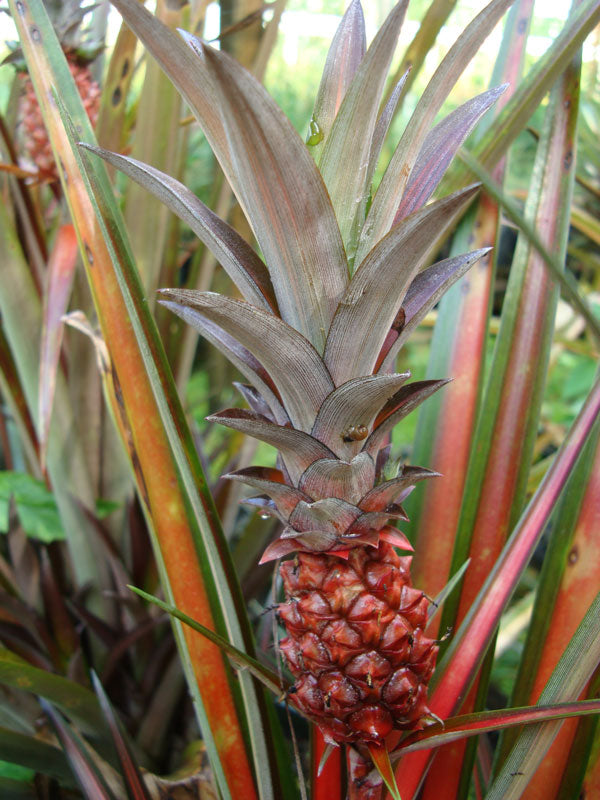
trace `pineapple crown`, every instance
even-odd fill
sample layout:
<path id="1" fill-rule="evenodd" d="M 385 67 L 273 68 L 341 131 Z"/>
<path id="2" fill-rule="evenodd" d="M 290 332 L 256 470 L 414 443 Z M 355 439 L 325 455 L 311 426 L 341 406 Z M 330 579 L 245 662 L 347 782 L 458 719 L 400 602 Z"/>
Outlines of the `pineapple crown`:
<path id="1" fill-rule="evenodd" d="M 427 311 L 488 249 L 455 256 L 428 266 L 438 243 L 478 192 L 472 185 L 428 203 L 451 160 L 471 130 L 506 88 L 502 85 L 471 99 L 434 126 L 434 118 L 473 52 L 458 41 L 431 80 L 398 143 L 377 190 L 372 194 L 373 175 L 407 75 L 395 87 L 384 104 L 385 84 L 408 2 L 398 2 L 367 49 L 363 13 L 359 0 L 352 0 L 329 49 L 306 144 L 261 84 L 229 56 L 182 31 L 187 51 L 173 40 L 173 59 L 160 61 L 192 107 L 251 226 L 264 259 L 233 229 L 217 217 L 179 182 L 135 160 L 90 147 L 160 197 L 197 233 L 235 282 L 244 300 L 184 289 L 162 289 L 159 300 L 220 349 L 250 382 L 240 388 L 251 410 L 229 409 L 208 418 L 274 445 L 281 455 L 281 469 L 249 468 L 230 475 L 267 495 L 250 501 L 279 516 L 286 523 L 282 536 L 266 551 L 263 561 L 297 550 L 319 550 L 346 556 L 353 546 L 376 545 L 381 538 L 406 548 L 407 541 L 387 520 L 406 517 L 400 503 L 417 481 L 436 474 L 417 467 L 405 467 L 398 476 L 377 485 L 388 435 L 395 424 L 446 382 L 442 380 L 406 383 L 410 374 L 390 374 L 400 349 Z M 114 4 L 144 28 L 144 10 L 116 0 Z M 151 35 L 144 40 L 152 52 Z"/>

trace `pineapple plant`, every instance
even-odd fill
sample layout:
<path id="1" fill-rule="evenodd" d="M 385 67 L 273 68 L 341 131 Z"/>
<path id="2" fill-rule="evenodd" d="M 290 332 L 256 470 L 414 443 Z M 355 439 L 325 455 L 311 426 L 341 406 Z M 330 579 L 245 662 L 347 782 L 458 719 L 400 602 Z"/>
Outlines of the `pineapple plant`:
<path id="1" fill-rule="evenodd" d="M 452 83 L 508 4 L 493 0 L 452 50 L 420 101 L 379 186 L 372 189 L 374 170 L 401 85 L 381 109 L 382 88 L 406 4 L 399 4 L 367 51 L 359 2 L 352 2 L 332 47 L 305 145 L 263 89 L 227 56 L 184 34 L 184 40 L 164 29 L 134 0 L 116 0 L 125 17 L 176 82 L 197 115 L 255 232 L 260 254 L 176 181 L 137 161 L 94 150 L 154 192 L 194 228 L 238 285 L 243 300 L 177 289 L 163 291 L 162 302 L 225 352 L 249 381 L 239 388 L 251 410 L 230 409 L 212 418 L 275 445 L 280 452 L 278 468 L 246 469 L 231 476 L 261 493 L 249 503 L 283 521 L 281 536 L 267 548 L 262 561 L 285 559 L 280 571 L 286 597 L 278 612 L 288 636 L 280 648 L 296 683 L 288 699 L 318 724 L 332 746 L 345 744 L 352 776 L 348 791 L 354 800 L 380 797 L 381 784 L 370 759 L 383 771 L 385 752 L 424 736 L 415 730 L 429 721 L 428 703 L 445 719 L 453 714 L 469 668 L 477 669 L 472 653 L 498 621 L 472 626 L 466 635 L 470 651 L 438 670 L 438 684 L 425 696 L 437 649 L 425 632 L 428 600 L 410 583 L 410 544 L 390 522 L 404 519 L 403 499 L 419 480 L 438 477 L 415 465 L 396 470 L 387 444 L 392 426 L 444 384 L 443 380 L 414 383 L 392 368 L 397 353 L 429 307 L 486 251 L 470 253 L 429 266 L 442 237 L 475 193 L 475 186 L 426 205 L 459 144 L 502 91 L 501 87 L 475 98 L 434 127 L 434 120 Z M 185 480 L 184 509 L 202 519 L 195 491 L 203 491 L 202 479 L 188 480 L 195 467 L 174 393 L 159 409 L 166 428 L 172 411 L 182 446 L 162 447 L 164 440 L 152 402 L 171 390 L 165 372 L 152 373 L 145 407 L 136 402 L 145 391 L 143 372 L 123 354 L 139 353 L 124 319 L 130 320 L 148 372 L 160 361 L 160 351 L 120 233 L 119 221 L 93 162 L 64 139 L 61 153 L 66 159 L 65 193 L 79 227 L 88 274 L 105 316 L 101 320 L 130 424 L 140 495 L 153 521 L 174 603 L 209 628 L 211 624 L 194 594 L 200 582 L 188 567 L 195 564 L 178 511 L 180 476 Z M 282 796 L 267 786 L 258 737 L 251 743 L 256 772 L 242 773 L 243 759 L 228 746 L 235 737 L 224 701 L 228 681 L 222 681 L 190 637 L 193 698 L 210 704 L 201 734 L 221 748 L 211 763 L 224 796 L 255 798 L 254 781 L 261 796 Z M 213 579 L 228 621 L 227 586 L 212 551 L 205 577 Z M 67 113 L 77 121 L 74 129 L 63 113 L 66 134 L 92 137 L 73 102 Z M 88 222 L 96 216 L 115 251 L 109 257 Z M 226 634 L 233 647 L 252 657 L 252 640 L 241 642 L 233 625 Z M 88 193 L 99 205 L 92 210 L 71 177 L 89 177 Z M 57 141 L 64 134 L 58 109 L 45 108 Z M 128 279 L 120 288 L 130 305 L 122 308 L 111 268 Z M 457 671 L 463 676 L 444 695 L 449 699 L 442 710 L 439 697 Z M 41 70 L 37 76 L 42 105 L 49 92 Z M 247 720 L 260 720 L 245 696 Z M 246 692 L 248 671 L 240 671 L 239 687 Z M 264 667 L 271 689 L 280 685 Z M 213 523 L 216 546 L 224 545 Z M 460 630 L 452 641 L 466 642 Z"/>
<path id="2" fill-rule="evenodd" d="M 95 126 L 99 111 L 101 90 L 99 84 L 93 77 L 90 66 L 102 48 L 91 40 L 82 29 L 84 18 L 91 11 L 90 7 L 82 8 L 81 0 L 46 0 L 45 4 L 66 57 L 70 71 L 92 126 Z M 41 181 L 57 183 L 59 176 L 50 141 L 31 79 L 25 74 L 19 113 L 22 126 L 21 142 L 23 151 L 35 167 Z"/>
<path id="3" fill-rule="evenodd" d="M 450 160 L 473 127 L 506 87 L 494 88 L 469 101 L 433 127 L 433 120 L 451 84 L 443 64 L 418 108 L 371 203 L 369 198 L 374 171 L 403 80 L 381 111 L 382 93 L 407 4 L 397 4 L 367 50 L 361 2 L 352 0 L 330 48 L 306 145 L 261 85 L 228 56 L 186 33 L 190 64 L 174 45 L 172 62 L 160 54 L 143 12 L 127 3 L 115 3 L 195 108 L 206 103 L 198 118 L 253 228 L 264 260 L 226 223 L 216 217 L 184 186 L 140 161 L 90 148 L 161 197 L 211 247 L 244 299 L 180 288 L 161 290 L 160 301 L 223 351 L 250 382 L 238 386 L 250 409 L 227 409 L 208 418 L 274 446 L 279 452 L 278 468 L 251 467 L 226 476 L 260 492 L 248 502 L 284 523 L 279 537 L 267 547 L 261 561 L 286 558 L 279 570 L 286 595 L 277 612 L 287 632 L 279 648 L 295 682 L 289 699 L 319 727 L 329 745 L 349 744 L 354 750 L 356 770 L 363 771 L 376 751 L 393 749 L 405 730 L 415 730 L 433 720 L 427 706 L 427 685 L 435 665 L 437 645 L 426 633 L 429 599 L 410 582 L 410 541 L 391 522 L 407 519 L 402 503 L 418 482 L 438 475 L 414 464 L 395 468 L 390 458 L 389 435 L 395 425 L 446 383 L 446 379 L 410 382 L 410 373 L 394 373 L 395 357 L 421 319 L 440 297 L 487 249 L 452 257 L 429 266 L 437 242 L 467 206 L 479 188 L 473 185 L 428 204 Z M 183 76 L 193 65 L 203 75 L 206 97 Z M 505 7 L 498 2 L 482 27 L 493 25 Z"/>

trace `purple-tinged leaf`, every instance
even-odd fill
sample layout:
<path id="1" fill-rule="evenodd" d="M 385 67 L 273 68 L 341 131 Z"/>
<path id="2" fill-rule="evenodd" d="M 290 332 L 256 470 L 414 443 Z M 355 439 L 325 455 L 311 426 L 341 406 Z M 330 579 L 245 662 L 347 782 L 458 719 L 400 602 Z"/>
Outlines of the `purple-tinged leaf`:
<path id="1" fill-rule="evenodd" d="M 204 244 L 208 247 L 247 301 L 265 309 L 276 310 L 276 304 L 270 279 L 265 265 L 253 249 L 234 229 L 215 214 L 182 183 L 151 166 L 126 156 L 119 155 L 81 142 L 81 146 L 101 157 L 152 193 L 192 229 Z"/>
<path id="2" fill-rule="evenodd" d="M 325 444 L 342 459 L 349 460 L 362 448 L 361 442 L 366 438 L 377 415 L 387 402 L 410 377 L 410 373 L 390 375 L 375 375 L 353 379 L 341 385 L 326 398 L 318 412 L 311 434 Z"/>
<path id="3" fill-rule="evenodd" d="M 269 544 L 263 553 L 258 563 L 262 565 L 271 561 L 282 558 L 299 550 L 299 543 L 294 539 L 278 539 Z"/>
<path id="4" fill-rule="evenodd" d="M 48 264 L 48 280 L 43 313 L 39 377 L 38 412 L 38 422 L 41 464 L 44 469 L 49 432 L 64 328 L 62 318 L 68 306 L 78 255 L 78 243 L 74 227 L 70 223 L 59 227 Z"/>
<path id="5" fill-rule="evenodd" d="M 327 498 L 313 502 L 307 503 L 303 500 L 299 502 L 290 517 L 289 524 L 295 529 L 296 533 L 313 531 L 315 530 L 341 534 L 345 532 L 360 515 L 360 510 L 355 506 L 339 498 Z"/>
<path id="6" fill-rule="evenodd" d="M 428 131 L 447 96 L 465 68 L 513 0 L 492 0 L 462 32 L 437 69 L 422 95 L 390 162 L 375 196 L 364 226 L 357 255 L 358 262 L 365 258 L 378 240 L 388 232 L 395 216 L 411 172 Z"/>
<path id="7" fill-rule="evenodd" d="M 317 440 L 308 434 L 293 428 L 275 425 L 267 420 L 249 411 L 241 409 L 227 409 L 206 418 L 210 421 L 217 422 L 226 426 L 242 432 L 266 442 L 279 449 L 292 479 L 295 484 L 308 466 L 318 459 L 335 457 L 333 453 Z"/>
<path id="8" fill-rule="evenodd" d="M 360 501 L 359 506 L 363 511 L 378 511 L 384 509 L 390 504 L 396 501 L 399 496 L 408 488 L 413 486 L 419 481 L 435 477 L 440 477 L 439 473 L 424 468 L 412 466 L 405 466 L 399 476 L 395 478 L 380 484 L 365 495 Z"/>
<path id="9" fill-rule="evenodd" d="M 311 498 L 302 491 L 283 482 L 283 474 L 278 470 L 262 467 L 250 467 L 222 476 L 228 479 L 240 481 L 268 495 L 276 504 L 283 516 L 287 519 L 300 501 L 311 503 Z"/>
<path id="10" fill-rule="evenodd" d="M 425 139 L 413 168 L 392 224 L 396 225 L 404 218 L 425 204 L 435 190 L 452 159 L 464 141 L 484 114 L 506 90 L 507 83 L 487 91 L 471 99 L 449 114 L 431 130 Z"/>
<path id="11" fill-rule="evenodd" d="M 346 536 L 360 536 L 368 534 L 371 531 L 380 531 L 387 526 L 391 518 L 407 521 L 406 514 L 400 505 L 393 505 L 386 511 L 377 511 L 362 513 L 346 532 Z"/>
<path id="12" fill-rule="evenodd" d="M 144 783 L 139 770 L 133 758 L 129 747 L 123 735 L 121 727 L 108 698 L 96 674 L 92 671 L 91 676 L 92 684 L 97 696 L 105 718 L 108 724 L 123 772 L 124 781 L 130 800 L 152 800 Z"/>
<path id="13" fill-rule="evenodd" d="M 355 273 L 334 317 L 328 337 L 324 358 L 336 385 L 339 386 L 355 376 L 371 375 L 389 330 L 404 299 L 407 290 L 428 257 L 432 242 L 436 240 L 441 226 L 457 211 L 470 201 L 478 190 L 478 186 L 471 186 L 421 209 L 394 228 L 376 245 Z"/>
<path id="14" fill-rule="evenodd" d="M 277 423 L 284 424 L 289 421 L 287 415 L 283 409 L 279 395 L 269 375 L 261 363 L 236 339 L 212 321 L 204 317 L 191 308 L 166 300 L 158 301 L 200 332 L 202 336 L 222 352 L 231 363 L 255 386 L 269 406 L 271 412 Z"/>
<path id="15" fill-rule="evenodd" d="M 349 462 L 327 458 L 316 461 L 308 467 L 302 476 L 299 485 L 300 489 L 308 494 L 315 500 L 330 497 L 337 497 L 344 498 L 350 502 L 357 503 L 372 486 L 375 479 L 375 464 L 372 457 L 366 453 L 359 453 Z"/>
<path id="16" fill-rule="evenodd" d="M 366 38 L 364 16 L 360 0 L 352 0 L 341 21 L 330 46 L 323 71 L 313 111 L 307 144 L 311 147 L 314 156 L 318 155 L 331 130 L 332 125 L 341 104 L 363 58 L 366 50 Z"/>
<path id="17" fill-rule="evenodd" d="M 421 403 L 448 382 L 448 380 L 427 380 L 412 383 L 401 389 L 389 403 L 380 416 L 381 421 L 376 421 L 376 426 L 364 445 L 364 450 L 374 456 L 381 446 L 385 438 L 395 426 L 399 422 Z"/>
<path id="18" fill-rule="evenodd" d="M 320 161 L 320 169 L 329 193 L 348 255 L 352 257 L 361 225 L 369 189 L 367 182 L 370 151 L 383 91 L 409 0 L 400 0 L 390 13 L 371 44 L 341 105 L 325 144 Z"/>
<path id="19" fill-rule="evenodd" d="M 248 384 L 243 384 L 234 380 L 233 384 L 240 394 L 246 401 L 248 405 L 254 412 L 263 416 L 272 421 L 283 424 L 287 421 L 285 413 L 282 408 L 283 419 L 276 419 L 267 403 L 263 397 L 255 387 Z M 253 358 L 249 352 L 250 358 Z"/>
<path id="20" fill-rule="evenodd" d="M 332 317 L 348 282 L 346 258 L 335 214 L 318 170 L 308 150 L 289 121 L 259 83 L 227 54 L 205 46 L 192 36 L 186 35 L 187 42 L 200 57 L 206 77 L 213 84 L 227 137 L 234 173 L 228 176 L 242 208 L 251 224 L 269 271 L 283 321 L 300 331 L 321 353 Z"/>
<path id="21" fill-rule="evenodd" d="M 171 310 L 181 316 L 180 309 L 192 309 L 193 315 L 187 314 L 186 321 L 195 326 L 195 316 L 211 320 L 244 345 L 267 370 L 276 385 L 292 423 L 301 430 L 310 431 L 322 402 L 333 389 L 332 380 L 322 360 L 310 342 L 294 329 L 277 317 L 245 302 L 236 300 L 214 293 L 189 290 L 167 289 L 159 291 L 161 298 L 169 301 Z"/>
<path id="22" fill-rule="evenodd" d="M 51 721 L 61 745 L 67 757 L 75 777 L 82 790 L 85 797 L 92 797 L 96 800 L 117 800 L 103 780 L 93 760 L 86 747 L 81 740 L 65 723 L 59 715 L 47 701 L 41 699 L 40 704 Z"/>
<path id="23" fill-rule="evenodd" d="M 471 267 L 475 263 L 492 249 L 487 247 L 472 252 L 449 258 L 437 263 L 418 274 L 411 284 L 407 292 L 402 305 L 404 313 L 404 323 L 396 340 L 392 343 L 383 360 L 380 370 L 384 372 L 393 364 L 399 351 L 428 312 L 455 282 L 459 280 Z"/>
<path id="24" fill-rule="evenodd" d="M 541 707 L 535 706 L 481 712 L 449 718 L 441 725 L 437 723 L 409 736 L 393 754 L 398 757 L 411 752 L 441 746 L 460 739 L 505 728 L 599 713 L 600 709 L 600 700 L 589 700 L 580 702 L 560 703 Z"/>
<path id="25" fill-rule="evenodd" d="M 383 109 L 380 114 L 374 129 L 367 173 L 366 189 L 370 189 L 375 171 L 383 146 L 386 137 L 409 74 L 411 73 L 409 68 L 396 83 Z"/>

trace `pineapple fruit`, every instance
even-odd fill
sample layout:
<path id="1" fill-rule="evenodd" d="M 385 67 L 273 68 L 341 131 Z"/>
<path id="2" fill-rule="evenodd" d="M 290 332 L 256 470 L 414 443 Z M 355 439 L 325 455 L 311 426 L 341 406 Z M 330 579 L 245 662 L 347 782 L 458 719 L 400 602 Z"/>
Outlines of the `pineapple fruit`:
<path id="1" fill-rule="evenodd" d="M 62 46 L 79 94 L 92 125 L 95 126 L 99 111 L 101 90 L 91 73 L 90 64 L 97 57 L 100 48 L 87 41 L 84 45 L 81 27 L 84 17 L 91 10 L 81 8 L 81 0 L 46 0 L 45 4 Z M 30 76 L 25 77 L 19 112 L 22 129 L 21 138 L 23 147 L 28 159 L 36 166 L 40 180 L 54 183 L 60 179 L 49 139 Z"/>
<path id="2" fill-rule="evenodd" d="M 505 87 L 490 90 L 459 107 L 434 127 L 433 123 L 461 61 L 456 49 L 434 75 L 428 95 L 418 104 L 375 193 L 371 194 L 374 172 L 403 81 L 381 109 L 384 86 L 407 5 L 404 0 L 394 8 L 367 50 L 361 2 L 352 0 L 330 48 L 306 144 L 264 89 L 228 55 L 183 32 L 184 43 L 165 28 L 159 37 L 157 25 L 134 0 L 112 0 L 160 62 L 193 109 L 253 229 L 262 257 L 179 182 L 136 160 L 89 147 L 165 201 L 211 249 L 239 289 L 243 300 L 186 289 L 162 289 L 159 300 L 221 350 L 249 381 L 238 386 L 250 409 L 228 409 L 208 418 L 273 445 L 279 452 L 278 468 L 250 467 L 227 476 L 250 486 L 260 494 L 248 502 L 283 521 L 280 537 L 269 545 L 261 560 L 286 559 L 279 568 L 286 596 L 277 611 L 287 633 L 279 648 L 295 682 L 289 700 L 319 726 L 329 744 L 348 744 L 359 773 L 366 774 L 370 749 L 395 746 L 404 731 L 421 727 L 428 722 L 427 685 L 435 665 L 437 646 L 426 634 L 429 600 L 410 583 L 410 543 L 392 522 L 407 519 L 401 503 L 419 481 L 437 476 L 425 468 L 406 465 L 394 471 L 388 439 L 392 428 L 447 381 L 409 382 L 410 374 L 393 372 L 397 353 L 430 308 L 487 250 L 452 257 L 429 266 L 438 241 L 478 192 L 475 185 L 428 203 L 456 150 Z"/>

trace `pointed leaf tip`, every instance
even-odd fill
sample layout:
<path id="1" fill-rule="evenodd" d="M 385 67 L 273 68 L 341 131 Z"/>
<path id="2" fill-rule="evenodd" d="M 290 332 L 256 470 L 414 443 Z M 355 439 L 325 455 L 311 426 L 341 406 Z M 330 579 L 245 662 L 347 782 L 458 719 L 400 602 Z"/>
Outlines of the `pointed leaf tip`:
<path id="1" fill-rule="evenodd" d="M 401 798 L 395 778 L 393 769 L 390 761 L 389 754 L 386 747 L 374 744 L 369 742 L 368 746 L 369 752 L 374 765 L 394 800 L 401 800 Z"/>

